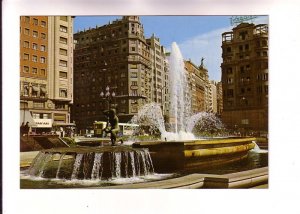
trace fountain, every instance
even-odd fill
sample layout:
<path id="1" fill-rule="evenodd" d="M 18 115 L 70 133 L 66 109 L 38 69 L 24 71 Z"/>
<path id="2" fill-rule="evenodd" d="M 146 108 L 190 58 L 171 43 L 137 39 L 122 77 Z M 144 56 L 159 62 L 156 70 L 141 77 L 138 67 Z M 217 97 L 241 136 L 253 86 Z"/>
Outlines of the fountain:
<path id="1" fill-rule="evenodd" d="M 149 126 L 155 129 L 159 130 L 161 138 L 160 142 L 135 142 L 133 145 L 134 148 L 148 148 L 152 158 L 157 171 L 161 172 L 178 170 L 197 169 L 237 161 L 247 157 L 248 151 L 254 148 L 254 142 L 255 138 L 214 139 L 197 139 L 192 132 L 195 126 L 200 123 L 200 127 L 206 126 L 209 130 L 212 125 L 218 129 L 224 128 L 221 122 L 213 113 L 201 112 L 191 115 L 191 93 L 189 89 L 188 82 L 184 65 L 184 61 L 180 51 L 176 43 L 173 43 L 169 61 L 170 69 L 170 119 L 172 117 L 171 130 L 166 130 L 162 113 L 160 106 L 155 103 L 147 104 L 141 108 L 136 116 L 132 118 L 132 122 L 137 124 Z"/>
<path id="2" fill-rule="evenodd" d="M 173 118 L 173 122 L 171 123 L 172 131 L 167 131 L 165 127 L 163 116 L 161 109 L 159 104 L 155 103 L 146 104 L 139 110 L 138 114 L 133 117 L 131 121 L 132 123 L 146 125 L 154 127 L 158 129 L 161 135 L 161 140 L 171 141 L 186 140 L 195 140 L 196 138 L 192 132 L 193 129 L 197 123 L 201 122 L 202 126 L 207 124 L 203 122 L 208 120 L 212 124 L 219 129 L 224 128 L 220 120 L 214 114 L 205 112 L 200 112 L 193 115 L 191 113 L 191 93 L 189 87 L 185 69 L 184 68 L 184 61 L 181 53 L 175 41 L 172 45 L 172 49 L 169 61 L 170 68 L 170 72 L 169 76 L 170 80 L 170 118 Z"/>
<path id="3" fill-rule="evenodd" d="M 166 128 L 160 105 L 156 103 L 149 103 L 143 106 L 139 111 L 137 115 L 132 118 L 131 122 L 148 126 L 160 132 L 161 140 L 157 141 L 147 141 L 135 142 L 129 146 L 125 144 L 116 146 L 86 147 L 54 148 L 40 151 L 32 163 L 28 170 L 28 174 L 33 177 L 75 181 L 73 180 L 93 181 L 132 178 L 160 173 L 188 172 L 189 170 L 209 168 L 215 165 L 230 163 L 244 159 L 248 156 L 248 152 L 255 147 L 255 138 L 225 138 L 197 139 L 192 132 L 195 126 L 199 125 L 205 128 L 211 125 L 217 128 L 222 128 L 222 124 L 220 120 L 211 113 L 201 112 L 191 115 L 191 97 L 184 69 L 184 64 L 182 56 L 176 43 L 173 43 L 170 61 L 170 103 L 171 101 L 170 117 L 172 120 L 170 127 Z"/>
<path id="4" fill-rule="evenodd" d="M 92 148 L 86 147 L 60 148 L 49 149 L 40 151 L 33 161 L 28 171 L 29 176 L 53 179 L 63 179 L 72 180 L 76 179 L 87 180 L 105 180 L 109 179 L 126 178 L 141 176 L 146 176 L 154 173 L 154 169 L 148 149 L 136 149 L 124 146 L 111 147 L 105 147 Z"/>

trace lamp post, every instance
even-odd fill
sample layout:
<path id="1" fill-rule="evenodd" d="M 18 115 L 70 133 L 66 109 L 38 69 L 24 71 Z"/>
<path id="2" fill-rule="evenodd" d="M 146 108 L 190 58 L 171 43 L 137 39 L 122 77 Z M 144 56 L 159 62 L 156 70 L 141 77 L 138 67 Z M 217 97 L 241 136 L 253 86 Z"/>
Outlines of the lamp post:
<path id="1" fill-rule="evenodd" d="M 113 98 L 115 98 L 116 95 L 114 91 L 112 92 L 110 92 L 110 88 L 108 85 L 105 90 L 105 93 L 103 90 L 100 94 L 100 96 L 103 100 L 104 98 L 108 103 L 108 110 L 110 109 L 110 105 Z"/>

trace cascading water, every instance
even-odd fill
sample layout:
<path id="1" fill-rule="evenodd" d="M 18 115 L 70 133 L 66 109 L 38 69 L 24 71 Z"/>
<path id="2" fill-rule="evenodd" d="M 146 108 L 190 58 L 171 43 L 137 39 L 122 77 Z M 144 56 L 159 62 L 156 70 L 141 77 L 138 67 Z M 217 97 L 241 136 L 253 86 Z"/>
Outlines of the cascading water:
<path id="1" fill-rule="evenodd" d="M 170 83 L 170 103 L 171 101 L 170 110 L 170 117 L 174 119 L 174 128 L 175 133 L 186 132 L 186 118 L 190 116 L 191 110 L 191 100 L 190 91 L 187 78 L 184 64 L 184 60 L 180 51 L 176 43 L 172 43 L 172 47 L 171 54 L 169 60 L 170 71 L 169 75 Z"/>
<path id="2" fill-rule="evenodd" d="M 124 178 L 150 175 L 154 173 L 152 162 L 148 149 L 137 149 L 120 147 L 115 150 L 117 151 L 105 150 L 106 148 L 97 148 L 92 149 L 88 148 L 67 148 L 63 150 L 55 149 L 42 151 L 37 155 L 28 171 L 29 175 L 34 177 L 73 180 L 101 180 Z"/>
<path id="3" fill-rule="evenodd" d="M 153 129 L 158 129 L 161 134 L 161 139 L 165 141 L 182 140 L 194 140 L 195 137 L 192 131 L 195 126 L 198 122 L 206 121 L 204 125 L 210 124 L 211 125 L 218 129 L 223 127 L 221 122 L 213 113 L 200 112 L 194 115 L 191 115 L 191 94 L 184 66 L 184 61 L 181 53 L 176 43 L 172 43 L 172 49 L 169 61 L 170 68 L 169 72 L 170 88 L 170 119 L 172 120 L 170 130 L 167 131 L 164 122 L 163 116 L 160 105 L 156 103 L 150 103 L 145 105 L 139 110 L 138 114 L 133 117 L 131 121 L 133 123 L 148 126 Z"/>

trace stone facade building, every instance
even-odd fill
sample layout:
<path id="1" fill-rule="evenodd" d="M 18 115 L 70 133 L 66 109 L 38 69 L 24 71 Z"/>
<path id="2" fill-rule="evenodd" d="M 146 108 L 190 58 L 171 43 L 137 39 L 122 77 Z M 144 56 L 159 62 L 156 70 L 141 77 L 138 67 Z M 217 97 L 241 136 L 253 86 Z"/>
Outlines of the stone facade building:
<path id="1" fill-rule="evenodd" d="M 168 73 L 169 75 L 168 68 L 168 63 L 166 60 L 166 51 L 164 47 L 160 44 L 160 40 L 153 34 L 150 38 L 146 40 L 151 49 L 151 62 L 152 64 L 151 69 L 152 79 L 151 90 L 152 92 L 150 96 L 152 101 L 161 104 L 162 110 L 164 115 L 168 114 L 169 110 L 169 94 L 168 92 L 169 88 Z"/>
<path id="2" fill-rule="evenodd" d="M 217 115 L 220 116 L 222 115 L 223 109 L 223 97 L 222 82 L 218 82 L 216 85 L 217 89 L 216 87 L 217 93 Z"/>
<path id="3" fill-rule="evenodd" d="M 266 131 L 268 128 L 268 48 L 268 25 L 264 24 L 257 25 L 245 23 L 241 23 L 230 32 L 226 32 L 222 34 L 222 55 L 223 61 L 221 66 L 222 70 L 223 104 L 223 108 L 222 119 L 228 128 L 238 128 L 252 130 L 262 130 Z"/>
<path id="4" fill-rule="evenodd" d="M 29 122 L 32 127 L 32 131 L 39 133 L 52 131 L 52 128 L 70 125 L 70 106 L 73 100 L 73 85 L 72 80 L 73 64 L 72 60 L 73 56 L 73 17 L 67 16 L 21 16 L 20 19 L 20 109 L 21 122 Z"/>
<path id="5" fill-rule="evenodd" d="M 152 100 L 152 91 L 151 83 L 152 79 L 151 66 L 151 50 L 145 39 L 143 25 L 141 24 L 138 16 L 125 16 L 120 19 L 114 21 L 106 25 L 82 31 L 74 34 L 75 43 L 74 56 L 74 99 L 73 118 L 76 122 L 78 130 L 84 130 L 92 127 L 94 121 L 104 120 L 105 118 L 102 111 L 110 107 L 114 107 L 117 111 L 120 121 L 125 122 L 129 121 L 138 111 L 139 107 Z M 107 93 L 107 85 L 111 95 L 114 91 L 115 96 L 108 99 L 103 99 L 100 95 L 101 92 Z"/>

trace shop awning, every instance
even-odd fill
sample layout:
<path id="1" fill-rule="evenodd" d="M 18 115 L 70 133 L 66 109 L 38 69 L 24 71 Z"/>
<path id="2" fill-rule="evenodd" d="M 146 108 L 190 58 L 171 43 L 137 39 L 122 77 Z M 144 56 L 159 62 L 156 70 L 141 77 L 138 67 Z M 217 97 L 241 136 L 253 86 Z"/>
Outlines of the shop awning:
<path id="1" fill-rule="evenodd" d="M 45 94 L 46 94 L 46 88 L 42 87 L 41 86 L 40 91 Z"/>
<path id="2" fill-rule="evenodd" d="M 36 127 L 36 124 L 29 110 L 20 110 L 20 127 L 23 121 L 24 122 L 24 126 L 27 122 L 29 122 L 29 126 L 34 127 Z"/>
<path id="3" fill-rule="evenodd" d="M 32 90 L 37 92 L 39 89 L 37 86 L 32 86 Z"/>
<path id="4" fill-rule="evenodd" d="M 55 122 L 54 121 L 53 126 L 76 126 L 76 124 L 74 123 L 61 123 Z"/>

